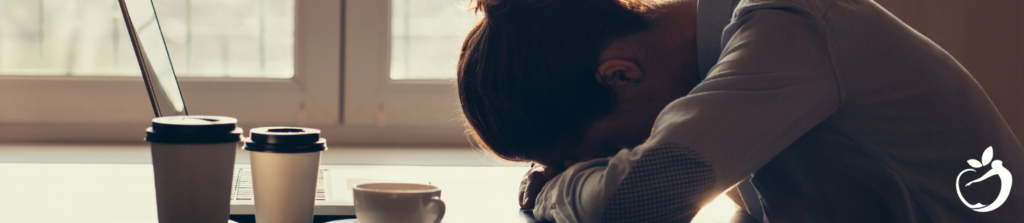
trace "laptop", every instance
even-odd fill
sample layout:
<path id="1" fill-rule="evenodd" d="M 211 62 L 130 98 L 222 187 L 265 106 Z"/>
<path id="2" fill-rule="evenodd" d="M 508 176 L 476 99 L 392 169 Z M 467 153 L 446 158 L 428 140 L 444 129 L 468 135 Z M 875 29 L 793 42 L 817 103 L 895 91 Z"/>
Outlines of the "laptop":
<path id="1" fill-rule="evenodd" d="M 156 12 L 151 0 L 119 0 L 122 13 L 148 92 L 156 117 L 182 115 L 188 115 L 183 97 L 182 98 L 171 60 L 165 43 Z M 355 215 L 352 194 L 352 185 L 373 182 L 402 182 L 431 184 L 429 180 L 416 178 L 423 173 L 413 174 L 408 171 L 409 167 L 389 166 L 331 166 L 320 170 L 317 185 L 315 197 L 314 215 Z M 253 187 L 251 172 L 248 165 L 236 165 L 232 186 L 230 215 L 255 215 Z"/>

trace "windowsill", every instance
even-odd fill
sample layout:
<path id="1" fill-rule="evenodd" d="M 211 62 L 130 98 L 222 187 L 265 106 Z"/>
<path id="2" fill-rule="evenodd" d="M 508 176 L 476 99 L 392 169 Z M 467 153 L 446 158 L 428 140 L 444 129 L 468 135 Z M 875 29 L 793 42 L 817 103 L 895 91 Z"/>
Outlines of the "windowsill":
<path id="1" fill-rule="evenodd" d="M 514 163 L 501 160 L 482 151 L 463 147 L 429 147 L 425 148 L 409 147 L 332 147 L 323 153 L 321 160 L 321 165 L 411 165 L 434 166 L 528 166 L 528 163 Z M 0 144 L 0 163 L 94 163 L 117 164 L 146 164 L 151 163 L 149 144 Z M 249 151 L 237 150 L 236 163 L 241 164 L 249 164 Z"/>

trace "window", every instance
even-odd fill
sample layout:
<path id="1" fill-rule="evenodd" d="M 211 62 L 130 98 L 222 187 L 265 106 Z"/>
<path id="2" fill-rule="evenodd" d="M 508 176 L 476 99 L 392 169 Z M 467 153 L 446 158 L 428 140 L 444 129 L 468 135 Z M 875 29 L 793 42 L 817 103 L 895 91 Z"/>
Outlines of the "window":
<path id="1" fill-rule="evenodd" d="M 213 114 L 237 117 L 245 128 L 269 125 L 335 125 L 340 121 L 341 45 L 341 1 L 293 0 L 154 0 L 169 43 L 168 47 L 180 75 L 179 82 L 190 114 Z M 0 4 L 4 19 L 0 23 L 0 52 L 5 52 L 15 45 L 40 53 L 28 55 L 37 59 L 19 66 L 22 73 L 4 71 L 0 78 L 0 133 L 5 141 L 62 141 L 141 142 L 139 135 L 153 115 L 130 45 L 123 32 L 125 28 L 113 0 L 2 0 Z M 90 70 L 84 66 L 69 66 L 67 61 L 80 61 L 71 64 L 107 64 Z M 15 25 L 26 31 L 19 34 L 8 32 Z M 129 64 L 110 55 L 120 54 Z M 17 41 L 37 42 L 33 44 L 13 43 Z M 241 7 L 234 10 L 221 10 L 226 7 Z M 53 56 L 63 51 L 65 56 Z"/>
<path id="2" fill-rule="evenodd" d="M 179 77 L 237 77 L 260 78 L 290 78 L 293 74 L 292 48 L 294 33 L 293 0 L 224 0 L 208 1 L 186 0 L 153 0 L 161 23 L 168 49 L 171 53 Z M 117 1 L 113 0 L 0 0 L 0 41 L 0 75 L 67 76 L 138 76 L 138 69 Z M 135 22 L 152 26 L 153 20 Z"/>
<path id="3" fill-rule="evenodd" d="M 407 1 L 403 0 L 382 1 L 378 0 L 346 0 L 345 5 L 345 50 L 343 120 L 343 134 L 340 139 L 361 144 L 379 144 L 454 145 L 466 146 L 467 142 L 458 111 L 458 102 L 453 80 L 456 60 L 462 41 L 472 24 L 473 13 L 465 10 L 468 2 L 456 0 Z M 447 45 L 452 47 L 438 47 L 440 53 L 418 53 L 401 49 L 408 46 L 407 43 Z M 428 32 L 416 32 L 394 31 L 404 29 L 414 30 L 441 29 L 449 26 L 463 26 L 445 31 L 438 31 L 441 40 L 414 40 Z M 435 58 L 402 64 L 393 64 L 395 60 L 401 61 L 408 56 L 416 54 Z M 440 6 L 418 5 L 424 2 L 437 2 Z M 425 66 L 413 66 L 417 64 L 427 64 L 441 68 Z M 405 15 L 395 15 L 406 11 L 413 11 Z M 391 21 L 397 18 L 404 21 Z M 443 54 L 451 56 L 444 59 Z"/>
<path id="4" fill-rule="evenodd" d="M 396 80 L 419 79 L 455 79 L 456 66 L 462 44 L 471 28 L 482 18 L 467 10 L 468 2 L 465 0 L 392 0 L 391 12 L 391 48 L 390 77 Z"/>
<path id="5" fill-rule="evenodd" d="M 446 146 L 466 146 L 467 142 L 459 115 L 453 78 L 458 53 L 465 34 L 477 19 L 462 0 L 396 1 L 364 0 L 155 0 L 189 114 L 210 114 L 237 117 L 244 128 L 273 125 L 294 125 L 320 128 L 334 144 Z M 0 61 L 16 46 L 23 52 L 35 52 L 27 62 L 0 62 L 0 137 L 0 141 L 139 142 L 142 129 L 149 125 L 152 113 L 120 16 L 115 5 L 106 0 L 0 0 Z M 64 32 L 56 27 L 61 18 L 75 25 L 63 25 Z M 215 13 L 208 12 L 217 7 L 234 8 Z"/>

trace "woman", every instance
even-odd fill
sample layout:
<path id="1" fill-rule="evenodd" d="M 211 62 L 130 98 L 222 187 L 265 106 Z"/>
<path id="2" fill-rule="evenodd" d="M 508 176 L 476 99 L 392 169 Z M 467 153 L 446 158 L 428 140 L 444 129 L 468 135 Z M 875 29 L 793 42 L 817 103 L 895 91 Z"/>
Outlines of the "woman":
<path id="1" fill-rule="evenodd" d="M 763 212 L 753 214 L 778 222 L 856 222 L 1003 221 L 1024 219 L 1024 213 L 1010 211 L 1024 209 L 1024 189 L 1019 181 L 1003 207 L 983 214 L 962 206 L 952 179 L 964 167 L 963 162 L 991 145 L 1002 158 L 1024 162 L 1024 151 L 977 83 L 950 55 L 869 0 L 773 0 L 741 1 L 688 0 L 661 2 L 602 0 L 480 0 L 476 9 L 487 15 L 467 36 L 459 63 L 458 89 L 469 132 L 478 145 L 508 160 L 535 162 L 547 167 L 570 167 L 547 183 L 537 197 L 536 217 L 561 222 L 687 222 L 703 204 L 752 174 L 758 195 L 743 197 L 765 205 Z M 1007 167 L 1009 172 L 1024 172 L 1024 165 Z"/>
<path id="2" fill-rule="evenodd" d="M 478 9 L 488 14 L 469 35 L 465 43 L 459 71 L 460 98 L 477 142 L 504 158 L 512 160 L 531 160 L 547 165 L 561 166 L 562 162 L 584 156 L 599 157 L 613 155 L 619 148 L 636 146 L 645 139 L 659 110 L 672 100 L 684 95 L 698 82 L 692 30 L 684 34 L 685 29 L 667 29 L 665 34 L 680 35 L 684 38 L 668 37 L 649 53 L 638 51 L 626 52 L 622 55 L 600 55 L 605 47 L 621 47 L 625 50 L 632 50 L 632 44 L 609 45 L 613 39 L 656 38 L 636 35 L 655 26 L 650 18 L 655 13 L 648 2 L 634 1 L 621 6 L 613 1 L 480 1 Z M 645 94 L 651 100 L 642 104 L 618 106 L 629 111 L 614 111 L 616 102 L 632 102 L 617 100 L 627 95 L 616 94 L 619 86 L 639 90 L 660 89 L 657 95 Z M 579 145 L 589 128 L 620 128 L 620 136 L 593 135 L 589 137 L 606 139 L 604 145 Z M 671 81 L 644 81 L 630 76 L 639 73 L 640 65 L 653 70 Z M 603 126 L 593 126 L 598 119 L 622 116 L 626 118 Z M 596 151 L 580 151 L 576 154 L 562 153 L 569 150 L 551 148 L 602 148 Z M 692 22 L 694 13 L 672 14 Z M 599 76 L 599 66 L 603 68 L 604 76 Z M 663 58 L 647 58 L 657 54 Z M 665 26 L 681 25 L 674 22 Z M 642 61 L 639 65 L 629 61 Z M 610 80 L 620 84 L 607 84 Z"/>

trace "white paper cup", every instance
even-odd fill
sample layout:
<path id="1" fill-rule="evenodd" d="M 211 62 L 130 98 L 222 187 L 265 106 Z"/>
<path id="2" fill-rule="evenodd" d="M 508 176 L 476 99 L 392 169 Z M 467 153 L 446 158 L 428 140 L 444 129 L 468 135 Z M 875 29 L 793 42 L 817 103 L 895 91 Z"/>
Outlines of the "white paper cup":
<path id="1" fill-rule="evenodd" d="M 250 156 L 253 179 L 254 200 L 256 208 L 256 223 L 308 223 L 313 221 L 313 209 L 315 200 L 316 186 L 321 154 L 326 148 L 326 140 L 320 137 L 319 130 L 310 128 L 290 127 L 263 127 L 250 130 L 250 136 L 246 141 L 245 149 L 250 151 Z"/>
<path id="2" fill-rule="evenodd" d="M 441 189 L 431 185 L 407 183 L 368 183 L 356 185 L 353 189 L 356 217 L 360 223 L 440 223 L 445 213 L 445 203 L 440 199 Z"/>
<path id="3" fill-rule="evenodd" d="M 235 154 L 240 140 L 241 129 L 236 127 L 234 118 L 215 116 L 172 116 L 153 119 L 153 126 L 147 129 L 147 141 L 151 141 L 151 152 L 153 164 L 157 204 L 158 218 L 160 223 L 219 223 L 228 222 L 231 185 Z"/>

